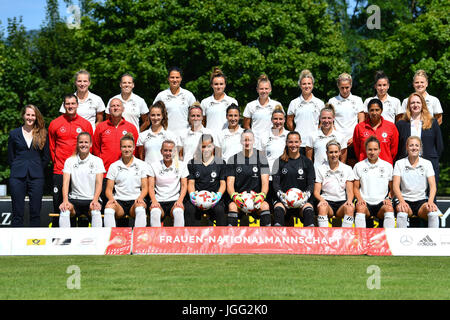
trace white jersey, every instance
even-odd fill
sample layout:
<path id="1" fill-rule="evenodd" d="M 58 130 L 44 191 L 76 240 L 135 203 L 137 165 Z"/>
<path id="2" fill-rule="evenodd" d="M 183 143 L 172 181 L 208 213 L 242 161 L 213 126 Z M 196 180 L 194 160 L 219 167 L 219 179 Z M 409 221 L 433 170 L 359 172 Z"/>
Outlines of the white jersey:
<path id="1" fill-rule="evenodd" d="M 392 181 L 393 168 L 391 164 L 379 158 L 375 164 L 371 164 L 368 159 L 358 162 L 353 169 L 355 180 L 360 180 L 360 192 L 363 199 L 370 205 L 376 205 L 385 199 L 389 192 L 389 182 Z"/>
<path id="2" fill-rule="evenodd" d="M 166 140 L 172 140 L 177 146 L 179 143 L 177 136 L 171 132 L 166 130 L 162 128 L 158 133 L 154 133 L 150 128 L 140 133 L 137 141 L 136 146 L 144 146 L 144 158 L 145 162 L 149 164 L 157 161 L 162 160 L 162 156 L 161 152 L 162 142 Z"/>
<path id="3" fill-rule="evenodd" d="M 89 91 L 87 97 L 83 102 L 79 100 L 79 104 L 77 110 L 77 114 L 90 122 L 94 132 L 96 125 L 96 120 L 97 113 L 105 111 L 105 105 L 101 97 Z M 66 111 L 64 107 L 64 102 L 59 111 L 64 114 Z M 76 91 L 74 94 L 77 95 Z"/>
<path id="4" fill-rule="evenodd" d="M 70 174 L 70 188 L 69 199 L 86 200 L 92 200 L 94 196 L 96 179 L 97 174 L 102 174 L 106 172 L 102 159 L 91 154 L 89 154 L 84 160 L 80 160 L 79 155 L 69 157 L 65 162 L 63 172 L 64 173 Z"/>
<path id="5" fill-rule="evenodd" d="M 400 187 L 402 195 L 405 200 L 412 201 L 416 201 L 426 199 L 428 198 L 426 192 L 428 186 L 428 182 L 427 178 L 432 177 L 435 175 L 432 164 L 430 161 L 420 157 L 418 163 L 415 168 L 411 165 L 407 157 L 396 161 L 393 172 L 393 176 L 398 176 L 401 178 Z"/>
<path id="6" fill-rule="evenodd" d="M 141 179 L 146 178 L 149 174 L 149 165 L 145 162 L 133 156 L 132 164 L 128 167 L 123 163 L 122 158 L 110 165 L 106 178 L 115 182 L 114 189 L 115 190 L 114 197 L 117 200 L 129 201 L 130 200 L 136 200 L 141 192 Z"/>
<path id="7" fill-rule="evenodd" d="M 251 118 L 251 128 L 255 136 L 255 140 L 259 138 L 264 132 L 272 128 L 272 114 L 275 109 L 276 105 L 282 105 L 277 101 L 273 100 L 269 98 L 268 104 L 264 107 L 260 105 L 259 98 L 247 104 L 242 115 L 246 118 Z"/>
<path id="8" fill-rule="evenodd" d="M 185 130 L 189 127 L 188 120 L 188 114 L 189 108 L 196 100 L 194 96 L 191 92 L 185 89 L 180 88 L 179 94 L 175 95 L 168 89 L 160 92 L 156 97 L 153 104 L 159 101 L 164 102 L 167 112 L 168 116 L 168 130 L 176 134 L 178 137 L 182 135 Z"/>
<path id="9" fill-rule="evenodd" d="M 209 97 L 202 100 L 201 105 L 204 115 L 206 119 L 206 128 L 218 132 L 223 129 L 227 128 L 228 123 L 226 117 L 226 110 L 230 104 L 234 104 L 238 105 L 237 99 L 227 96 L 226 93 L 222 100 L 216 100 L 213 95 Z"/>
<path id="10" fill-rule="evenodd" d="M 395 119 L 397 115 L 403 113 L 402 111 L 402 107 L 398 98 L 393 97 L 389 95 L 388 94 L 386 99 L 383 103 L 382 101 L 383 106 L 383 110 L 381 115 L 384 119 L 389 121 L 393 123 L 395 123 Z M 368 103 L 373 99 L 379 99 L 377 95 L 373 97 L 367 98 L 364 102 L 364 112 L 368 113 Z"/>
<path id="11" fill-rule="evenodd" d="M 362 99 L 360 97 L 350 94 L 347 98 L 343 98 L 339 95 L 335 97 L 329 99 L 328 103 L 332 104 L 335 110 L 335 127 L 337 131 L 344 135 L 345 139 L 349 140 L 353 137 L 353 133 L 355 128 L 358 123 L 358 115 L 360 112 L 364 112 L 364 107 Z"/>
<path id="12" fill-rule="evenodd" d="M 183 148 L 183 161 L 187 163 L 192 159 L 196 151 L 199 144 L 200 139 L 203 134 L 210 134 L 213 138 L 214 142 L 216 140 L 215 136 L 212 131 L 202 126 L 199 130 L 193 132 L 190 128 L 184 131 L 184 132 L 179 138 L 179 146 Z"/>
<path id="13" fill-rule="evenodd" d="M 329 141 L 334 140 L 341 144 L 341 150 L 346 149 L 347 147 L 347 141 L 344 136 L 340 133 L 333 129 L 331 131 L 328 135 L 325 135 L 321 129 L 316 129 L 311 135 L 307 136 L 305 143 L 306 147 L 313 148 L 314 164 L 316 168 L 328 162 L 326 151 L 326 145 Z"/>
<path id="14" fill-rule="evenodd" d="M 188 178 L 189 172 L 186 163 L 181 161 L 173 161 L 171 167 L 166 167 L 163 160 L 155 162 L 150 165 L 150 176 L 155 178 L 155 188 L 154 186 L 156 200 L 159 202 L 164 202 L 177 201 L 180 195 L 181 185 L 180 178 Z"/>
<path id="15" fill-rule="evenodd" d="M 229 128 L 224 129 L 218 134 L 217 139 L 217 146 L 221 148 L 222 154 L 222 158 L 226 163 L 229 158 L 238 153 L 242 150 L 241 135 L 244 129 L 240 127 L 234 132 L 230 132 Z"/>
<path id="16" fill-rule="evenodd" d="M 342 201 L 346 200 L 346 181 L 354 181 L 354 176 L 353 171 L 351 167 L 339 161 L 339 167 L 332 171 L 328 163 L 322 165 L 315 169 L 316 177 L 316 182 L 322 184 L 322 189 L 321 194 L 324 199 L 328 201 Z"/>
<path id="17" fill-rule="evenodd" d="M 428 110 L 432 116 L 443 113 L 443 110 L 440 102 L 438 98 L 427 93 L 424 97 Z M 401 110 L 402 112 L 400 113 L 405 113 L 406 111 L 407 106 L 408 98 L 405 98 L 402 102 Z"/>
<path id="18" fill-rule="evenodd" d="M 258 145 L 254 147 L 261 151 L 265 152 L 269 166 L 271 172 L 278 172 L 278 162 L 277 165 L 276 171 L 272 171 L 274 166 L 275 161 L 283 154 L 285 148 L 287 133 L 288 135 L 289 131 L 285 130 L 278 136 L 273 134 L 272 130 L 264 133 L 260 140 Z"/>
<path id="19" fill-rule="evenodd" d="M 305 142 L 310 135 L 317 130 L 319 124 L 319 120 L 320 112 L 324 106 L 324 102 L 321 100 L 313 96 L 309 101 L 305 100 L 301 94 L 299 97 L 291 101 L 288 108 L 287 115 L 294 115 L 295 131 L 299 132 L 302 140 L 301 148 L 306 146 Z"/>
<path id="20" fill-rule="evenodd" d="M 150 113 L 148 107 L 144 99 L 133 93 L 131 93 L 129 99 L 125 101 L 120 94 L 115 96 L 110 99 L 107 106 L 106 113 L 109 114 L 110 112 L 109 107 L 110 109 L 110 103 L 112 99 L 120 99 L 122 102 L 124 107 L 124 111 L 122 115 L 125 120 L 133 124 L 136 128 L 138 133 L 140 132 L 140 127 L 139 122 L 141 115 Z"/>

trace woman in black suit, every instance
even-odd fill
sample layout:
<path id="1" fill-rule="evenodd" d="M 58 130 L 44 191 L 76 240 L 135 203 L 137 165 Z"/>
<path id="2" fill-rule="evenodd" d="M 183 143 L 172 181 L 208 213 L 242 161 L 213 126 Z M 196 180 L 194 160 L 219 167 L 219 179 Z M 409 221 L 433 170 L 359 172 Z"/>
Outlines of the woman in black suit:
<path id="1" fill-rule="evenodd" d="M 40 227 L 40 215 L 45 178 L 44 171 L 50 159 L 48 144 L 47 133 L 43 117 L 38 108 L 32 105 L 28 105 L 23 108 L 21 115 L 24 121 L 23 126 L 12 130 L 9 134 L 8 143 L 8 162 L 11 168 L 9 181 L 12 204 L 12 227 L 23 227 L 24 223 L 23 219 L 25 208 L 25 196 L 29 195 L 30 215 L 30 227 Z"/>
<path id="2" fill-rule="evenodd" d="M 422 141 L 423 149 L 420 156 L 432 162 L 435 173 L 436 185 L 437 187 L 439 180 L 439 159 L 443 150 L 443 139 L 439 125 L 436 119 L 431 116 L 425 101 L 422 95 L 418 93 L 412 93 L 408 99 L 406 110 L 401 120 L 396 123 L 399 134 L 399 138 L 397 159 L 401 159 L 407 157 L 406 146 L 406 140 L 411 136 L 416 136 L 420 137 Z"/>

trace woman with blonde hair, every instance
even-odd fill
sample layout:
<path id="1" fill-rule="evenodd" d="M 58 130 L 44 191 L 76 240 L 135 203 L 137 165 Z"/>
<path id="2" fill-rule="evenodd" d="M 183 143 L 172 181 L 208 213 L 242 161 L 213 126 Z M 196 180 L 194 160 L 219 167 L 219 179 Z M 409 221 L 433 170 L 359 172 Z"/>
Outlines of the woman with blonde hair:
<path id="1" fill-rule="evenodd" d="M 300 74 L 298 84 L 301 90 L 301 95 L 290 102 L 287 113 L 287 128 L 291 131 L 298 131 L 302 137 L 303 143 L 302 141 L 301 151 L 304 156 L 305 154 L 306 142 L 309 138 L 309 136 L 317 130 L 319 123 L 319 117 L 321 109 L 324 107 L 324 102 L 314 96 L 312 92 L 314 87 L 315 80 L 312 74 L 309 70 L 303 70 Z"/>
<path id="2" fill-rule="evenodd" d="M 12 221 L 11 225 L 14 227 L 23 227 L 24 223 L 23 219 L 25 207 L 25 196 L 29 195 L 30 215 L 30 227 L 40 227 L 40 215 L 43 192 L 45 181 L 45 169 L 50 159 L 49 144 L 43 116 L 36 106 L 29 104 L 22 109 L 21 116 L 23 120 L 23 125 L 11 131 L 8 138 L 8 162 L 11 168 L 9 182 L 12 204 Z"/>
<path id="3" fill-rule="evenodd" d="M 277 101 L 273 100 L 269 97 L 272 91 L 272 85 L 267 75 L 263 74 L 258 78 L 256 90 L 258 94 L 258 98 L 248 103 L 243 112 L 243 123 L 242 127 L 245 129 L 251 129 L 254 135 L 256 145 L 264 132 L 270 129 L 272 125 L 271 119 L 273 111 L 277 105 L 282 104 Z"/>
<path id="4" fill-rule="evenodd" d="M 439 179 L 439 160 L 443 150 L 443 140 L 441 131 L 437 120 L 433 118 L 429 111 L 424 96 L 416 92 L 410 95 L 407 102 L 407 107 L 402 119 L 396 123 L 399 134 L 398 150 L 397 159 L 401 159 L 407 157 L 406 140 L 411 136 L 416 136 L 420 137 L 423 144 L 423 150 L 421 150 L 421 157 L 430 161 L 431 161 L 435 173 L 436 185 L 438 185 Z"/>
<path id="5" fill-rule="evenodd" d="M 437 189 L 434 177 L 434 172 L 431 162 L 420 157 L 420 152 L 423 146 L 421 139 L 417 136 L 409 136 L 405 143 L 408 156 L 395 162 L 393 173 L 393 189 L 395 196 L 394 203 L 397 213 L 397 228 L 406 228 L 408 225 L 408 217 L 415 215 L 428 222 L 428 228 L 439 228 L 438 208 L 434 202 Z"/>
<path id="6" fill-rule="evenodd" d="M 205 118 L 206 128 L 219 132 L 227 127 L 226 109 L 232 104 L 239 105 L 236 99 L 227 95 L 225 91 L 227 83 L 227 78 L 221 69 L 217 67 L 215 67 L 212 72 L 210 79 L 210 85 L 213 90 L 213 94 L 209 97 L 202 100 L 201 105 Z"/>
<path id="7" fill-rule="evenodd" d="M 421 69 L 415 72 L 413 79 L 412 84 L 416 93 L 418 93 L 424 97 L 428 110 L 432 117 L 436 118 L 440 126 L 442 122 L 442 118 L 443 110 L 441 104 L 438 98 L 429 94 L 427 91 L 427 88 L 429 83 L 429 79 L 427 74 L 425 70 Z M 402 103 L 402 112 L 406 112 L 408 98 L 405 98 Z"/>

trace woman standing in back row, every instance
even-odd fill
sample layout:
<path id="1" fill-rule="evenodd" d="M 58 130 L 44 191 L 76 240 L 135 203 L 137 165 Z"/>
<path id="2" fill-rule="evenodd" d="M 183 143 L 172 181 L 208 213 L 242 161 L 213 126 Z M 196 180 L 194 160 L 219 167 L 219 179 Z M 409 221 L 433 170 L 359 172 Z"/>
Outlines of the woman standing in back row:
<path id="1" fill-rule="evenodd" d="M 296 131 L 300 133 L 302 140 L 301 153 L 305 155 L 306 142 L 309 141 L 310 136 L 317 131 L 319 123 L 319 117 L 321 110 L 324 106 L 324 102 L 314 96 L 312 92 L 314 87 L 314 78 L 312 74 L 309 70 L 303 70 L 300 74 L 298 84 L 301 89 L 301 95 L 290 102 L 287 114 L 287 128 L 291 131 Z"/>
<path id="2" fill-rule="evenodd" d="M 168 116 L 168 125 L 167 129 L 175 134 L 179 138 L 189 126 L 188 121 L 188 112 L 189 108 L 196 100 L 193 94 L 189 91 L 181 87 L 181 83 L 183 78 L 182 70 L 176 67 L 172 67 L 168 73 L 169 88 L 159 93 L 153 102 L 153 104 L 161 100 L 165 104 Z"/>
<path id="3" fill-rule="evenodd" d="M 209 97 L 202 100 L 201 105 L 206 122 L 206 128 L 218 132 L 226 128 L 227 124 L 226 112 L 228 107 L 232 104 L 238 105 L 237 100 L 233 98 L 228 96 L 225 92 L 227 81 L 225 74 L 217 67 L 215 67 L 211 75 L 210 81 L 210 85 L 213 90 L 213 94 Z"/>
<path id="4" fill-rule="evenodd" d="M 259 142 L 262 135 L 272 127 L 272 114 L 278 104 L 282 104 L 269 98 L 272 88 L 271 83 L 267 75 L 263 74 L 258 78 L 256 90 L 258 94 L 258 98 L 255 100 L 248 103 L 245 108 L 243 114 L 244 119 L 243 124 L 244 129 L 251 129 L 254 134 L 255 145 L 259 145 Z"/>

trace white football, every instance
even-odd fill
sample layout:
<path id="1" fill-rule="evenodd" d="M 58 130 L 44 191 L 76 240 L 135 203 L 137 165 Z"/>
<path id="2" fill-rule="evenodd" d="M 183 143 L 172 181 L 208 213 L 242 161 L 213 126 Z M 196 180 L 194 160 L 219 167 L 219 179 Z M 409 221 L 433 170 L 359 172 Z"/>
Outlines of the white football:
<path id="1" fill-rule="evenodd" d="M 256 193 L 253 191 L 249 192 L 245 191 L 242 193 L 241 194 L 241 198 L 243 199 L 244 203 L 243 207 L 241 209 L 243 212 L 248 213 L 249 213 L 255 210 L 254 204 L 254 200 Z"/>
<path id="2" fill-rule="evenodd" d="M 206 190 L 202 190 L 197 193 L 196 200 L 196 206 L 202 210 L 209 210 L 212 206 L 213 200 L 213 196 L 210 192 Z"/>
<path id="3" fill-rule="evenodd" d="M 286 202 L 290 208 L 299 208 L 305 203 L 305 199 L 306 199 L 305 195 L 300 189 L 296 188 L 292 188 L 286 191 Z"/>

